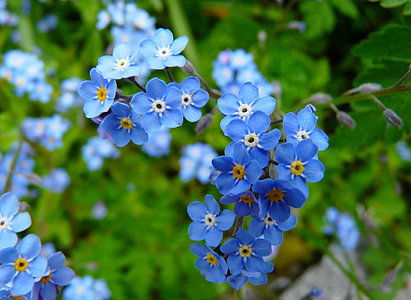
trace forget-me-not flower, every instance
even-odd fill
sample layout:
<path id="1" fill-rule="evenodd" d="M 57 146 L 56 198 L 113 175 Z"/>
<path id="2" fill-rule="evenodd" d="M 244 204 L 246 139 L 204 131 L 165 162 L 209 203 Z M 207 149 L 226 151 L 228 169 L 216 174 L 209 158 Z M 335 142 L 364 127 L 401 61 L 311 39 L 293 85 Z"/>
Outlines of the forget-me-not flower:
<path id="1" fill-rule="evenodd" d="M 214 252 L 212 249 L 201 244 L 191 244 L 190 247 L 191 252 L 197 256 L 198 258 L 195 263 L 195 265 L 201 272 L 201 274 L 205 276 L 207 281 L 218 283 L 222 284 L 225 280 L 225 276 L 228 270 L 228 267 L 223 257 Z"/>
<path id="2" fill-rule="evenodd" d="M 247 216 L 251 214 L 253 214 L 257 215 L 259 211 L 259 206 L 258 202 L 253 193 L 249 192 L 245 192 L 237 195 L 229 194 L 224 195 L 219 201 L 223 204 L 228 204 L 235 203 L 234 210 L 235 214 L 238 216 Z"/>

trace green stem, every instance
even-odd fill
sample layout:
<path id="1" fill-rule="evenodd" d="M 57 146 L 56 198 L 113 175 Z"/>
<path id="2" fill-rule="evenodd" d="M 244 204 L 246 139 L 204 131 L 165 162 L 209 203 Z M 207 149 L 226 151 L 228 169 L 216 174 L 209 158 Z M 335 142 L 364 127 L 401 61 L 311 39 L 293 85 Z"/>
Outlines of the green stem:
<path id="1" fill-rule="evenodd" d="M 12 183 L 12 177 L 22 148 L 23 141 L 22 134 L 20 134 L 20 136 L 18 146 L 12 160 L 8 174 L 5 184 L 4 183 L 3 193 L 10 191 Z"/>

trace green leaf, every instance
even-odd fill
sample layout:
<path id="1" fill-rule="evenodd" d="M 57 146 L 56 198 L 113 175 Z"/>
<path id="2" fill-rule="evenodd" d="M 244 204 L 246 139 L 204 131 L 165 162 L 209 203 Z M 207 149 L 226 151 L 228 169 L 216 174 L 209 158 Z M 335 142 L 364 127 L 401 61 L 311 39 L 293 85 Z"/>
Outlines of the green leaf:
<path id="1" fill-rule="evenodd" d="M 312 0 L 314 1 L 302 1 L 300 8 L 304 16 L 304 20 L 307 25 L 306 33 L 305 34 L 307 38 L 311 39 L 319 37 L 324 34 L 330 32 L 334 27 L 336 22 L 336 18 L 333 11 L 327 1 L 322 1 L 320 2 Z"/>
<path id="2" fill-rule="evenodd" d="M 359 14 L 359 12 L 356 5 L 354 4 L 352 0 L 331 0 L 332 4 L 343 14 L 354 19 L 358 18 Z"/>
<path id="3" fill-rule="evenodd" d="M 407 15 L 411 15 L 411 0 L 368 0 L 371 2 L 376 2 L 381 1 L 381 6 L 387 8 L 394 8 L 402 5 L 406 3 L 406 4 L 403 9 L 403 14 Z"/>

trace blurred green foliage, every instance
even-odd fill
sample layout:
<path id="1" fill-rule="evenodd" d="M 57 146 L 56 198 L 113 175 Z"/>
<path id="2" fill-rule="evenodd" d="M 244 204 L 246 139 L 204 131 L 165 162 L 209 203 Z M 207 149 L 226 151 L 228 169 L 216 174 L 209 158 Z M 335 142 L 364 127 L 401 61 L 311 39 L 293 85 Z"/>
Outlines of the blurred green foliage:
<path id="1" fill-rule="evenodd" d="M 316 254 L 325 250 L 330 241 L 322 234 L 323 216 L 327 207 L 333 206 L 354 216 L 362 232 L 361 261 L 367 273 L 366 282 L 362 282 L 375 299 L 391 299 L 404 282 L 410 269 L 411 237 L 410 220 L 411 164 L 401 161 L 395 150 L 395 143 L 401 139 L 410 142 L 411 106 L 409 93 L 397 93 L 380 97 L 384 104 L 398 113 L 405 123 L 401 131 L 387 124 L 380 109 L 368 99 L 353 101 L 339 96 L 345 91 L 364 83 L 379 83 L 384 88 L 392 86 L 406 73 L 411 62 L 411 19 L 402 15 L 402 8 L 385 9 L 405 4 L 404 14 L 411 13 L 410 0 L 382 0 L 380 6 L 369 1 L 323 0 L 286 1 L 280 6 L 277 1 L 260 0 L 228 1 L 154 0 L 137 2 L 157 19 L 157 27 L 171 28 L 176 36 L 187 35 L 191 39 L 185 54 L 195 65 L 206 81 L 215 86 L 211 76 L 212 64 L 221 50 L 243 48 L 253 54 L 258 67 L 268 79 L 278 81 L 283 89 L 277 97 L 277 112 L 281 114 L 302 108 L 302 101 L 317 92 L 324 92 L 340 100 L 339 108 L 349 113 L 358 124 L 354 130 L 339 125 L 332 110 L 327 104 L 318 104 L 319 126 L 330 135 L 330 148 L 319 155 L 327 169 L 323 182 L 309 185 L 311 195 L 306 205 L 298 211 L 299 221 L 296 231 L 285 235 L 279 258 L 274 260 L 277 270 L 270 276 L 270 280 L 286 275 L 293 264 L 308 265 L 316 261 Z M 64 116 L 72 121 L 72 127 L 64 138 L 64 147 L 50 153 L 37 146 L 36 173 L 45 174 L 54 167 L 65 167 L 71 178 L 71 186 L 60 196 L 41 189 L 37 198 L 28 200 L 34 225 L 29 230 L 40 235 L 42 241 L 51 241 L 69 257 L 70 263 L 79 275 L 89 274 L 106 279 L 115 299 L 211 299 L 230 292 L 228 286 L 207 283 L 194 266 L 195 257 L 189 251 L 187 205 L 193 201 L 202 201 L 208 192 L 219 198 L 219 193 L 213 185 L 202 186 L 196 181 L 183 184 L 178 177 L 180 150 L 182 146 L 199 141 L 209 143 L 221 154 L 229 141 L 219 129 L 220 116 L 215 118 L 210 128 L 203 135 L 196 135 L 193 124 L 185 123 L 183 127 L 172 130 L 173 138 L 170 155 L 159 159 L 148 157 L 134 143 L 122 148 L 120 159 L 106 161 L 102 170 L 89 172 L 81 155 L 81 148 L 96 132 L 96 125 L 84 117 L 80 108 L 74 108 Z M 95 27 L 98 11 L 105 6 L 100 1 L 92 0 L 32 2 L 31 14 L 25 16 L 21 11 L 22 0 L 8 1 L 9 8 L 20 16 L 21 45 L 14 45 L 10 39 L 11 28 L 0 27 L 0 48 L 2 53 L 15 48 L 31 51 L 38 45 L 47 69 L 55 69 L 57 73 L 48 80 L 54 85 L 53 102 L 45 105 L 29 101 L 28 97 L 16 98 L 12 86 L 4 80 L 0 80 L 0 149 L 4 154 L 19 137 L 18 125 L 28 116 L 38 117 L 52 115 L 61 81 L 72 76 L 88 79 L 88 71 L 106 51 L 111 39 L 108 28 L 99 32 Z M 392 292 L 383 294 L 377 288 L 388 271 L 401 261 L 405 264 L 392 285 Z M 36 30 L 36 22 L 48 12 L 59 17 L 58 27 L 47 35 Z M 91 217 L 91 208 L 99 200 L 104 200 L 108 208 L 108 216 L 99 222 Z M 306 30 L 301 32 L 286 25 L 295 20 L 306 22 Z M 123 81 L 125 93 L 138 92 Z M 186 75 L 179 70 L 172 71 L 179 81 Z M 211 100 L 204 112 L 213 109 L 216 100 Z"/>

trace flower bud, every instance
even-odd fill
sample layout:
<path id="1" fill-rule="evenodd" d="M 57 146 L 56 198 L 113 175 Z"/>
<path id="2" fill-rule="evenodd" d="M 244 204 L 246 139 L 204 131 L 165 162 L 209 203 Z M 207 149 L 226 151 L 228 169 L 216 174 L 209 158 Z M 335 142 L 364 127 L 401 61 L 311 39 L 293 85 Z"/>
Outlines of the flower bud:
<path id="1" fill-rule="evenodd" d="M 381 90 L 382 86 L 380 84 L 372 83 L 367 83 L 360 85 L 359 88 L 358 88 L 361 93 L 369 93 Z"/>
<path id="2" fill-rule="evenodd" d="M 195 129 L 198 135 L 204 132 L 211 124 L 213 120 L 214 115 L 210 113 L 209 113 L 205 115 L 199 120 L 199 121 L 196 126 Z"/>
<path id="3" fill-rule="evenodd" d="M 307 102 L 312 102 L 318 104 L 327 103 L 331 101 L 332 99 L 331 95 L 323 93 L 316 93 L 312 95 L 307 100 Z"/>
<path id="4" fill-rule="evenodd" d="M 385 119 L 390 123 L 399 129 L 402 127 L 403 123 L 402 119 L 392 110 L 390 109 L 385 109 L 383 113 Z"/>
<path id="5" fill-rule="evenodd" d="M 354 129 L 356 125 L 356 123 L 349 114 L 343 111 L 338 111 L 337 115 L 337 119 L 342 125 L 347 127 L 351 129 Z"/>
<path id="6" fill-rule="evenodd" d="M 191 63 L 190 61 L 186 60 L 185 64 L 182 68 L 182 70 L 186 73 L 190 75 L 194 75 L 196 72 L 194 67 Z"/>

